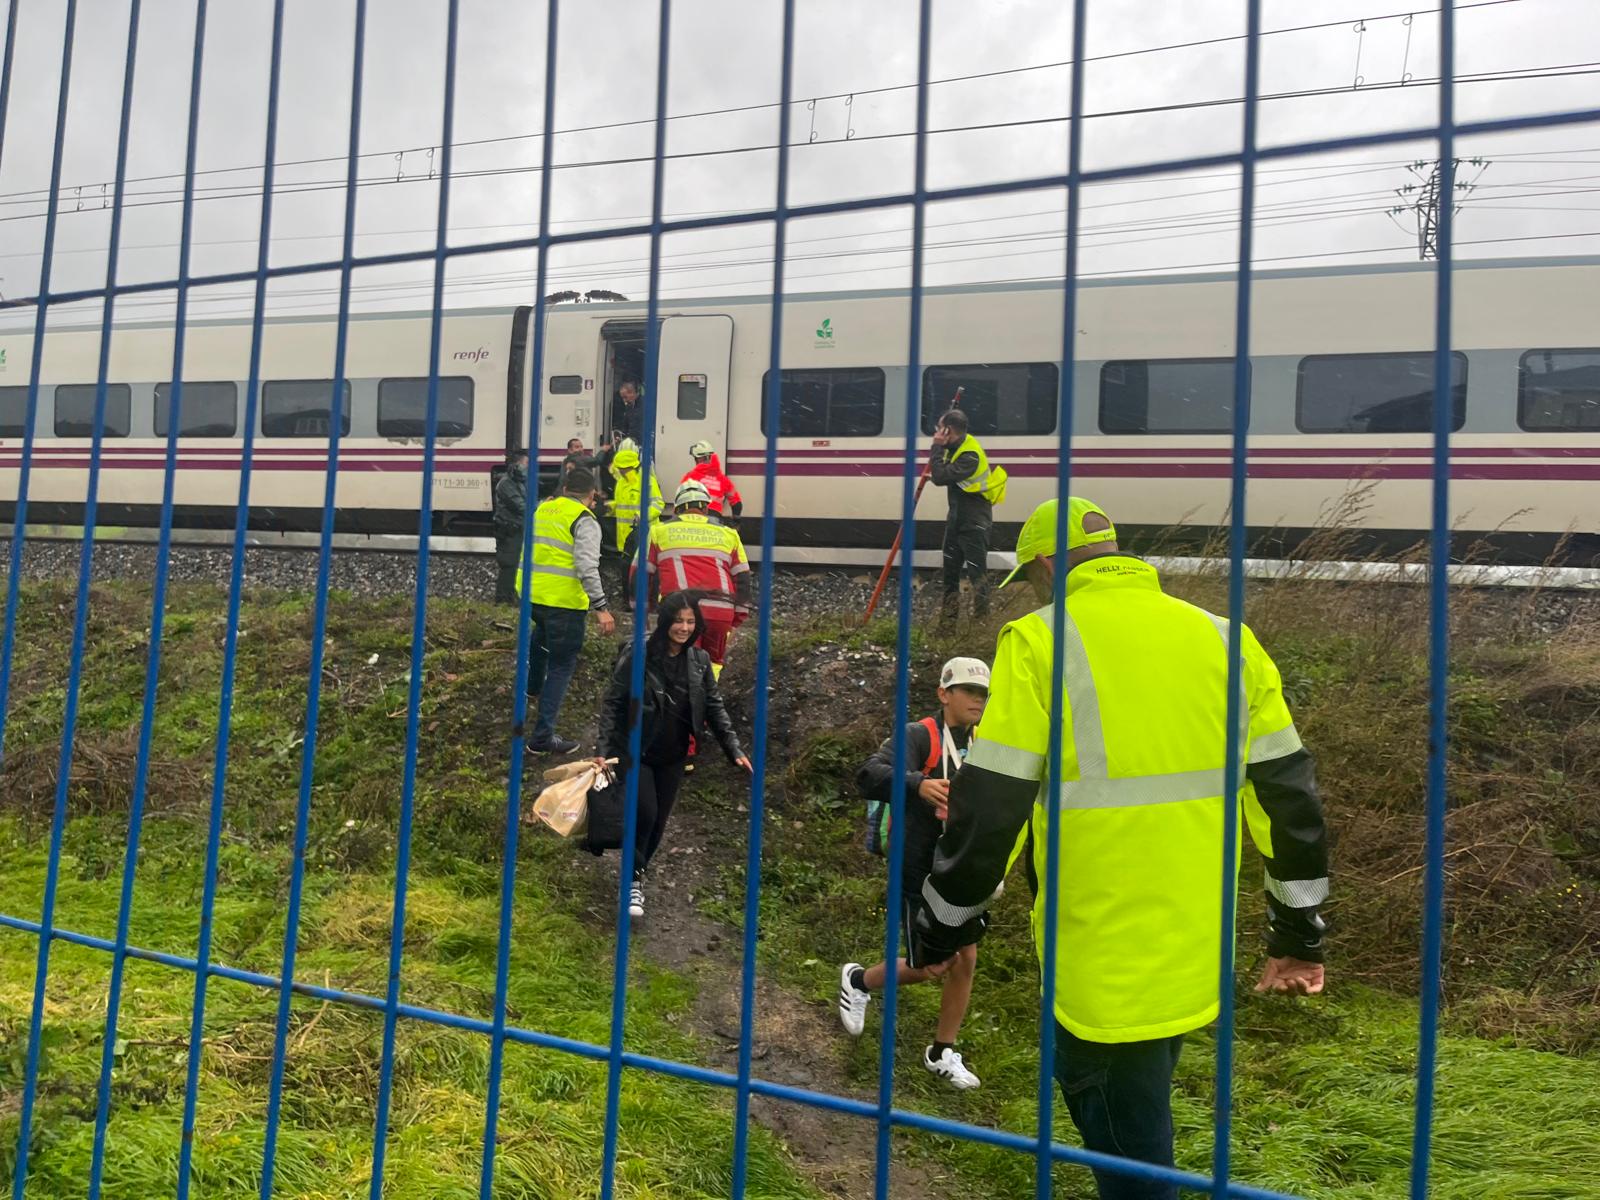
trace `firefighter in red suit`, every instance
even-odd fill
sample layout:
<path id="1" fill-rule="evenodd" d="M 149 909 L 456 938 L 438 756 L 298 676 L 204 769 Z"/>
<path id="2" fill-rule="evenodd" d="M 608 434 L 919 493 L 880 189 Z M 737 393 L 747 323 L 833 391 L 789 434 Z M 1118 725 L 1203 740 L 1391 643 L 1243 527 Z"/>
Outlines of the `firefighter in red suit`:
<path id="1" fill-rule="evenodd" d="M 682 484 L 697 483 L 706 490 L 708 497 L 708 513 L 731 527 L 742 514 L 742 498 L 735 484 L 723 471 L 714 447 L 710 442 L 702 440 L 693 444 L 689 450 L 696 464 L 681 480 Z"/>
<path id="2" fill-rule="evenodd" d="M 647 560 L 652 604 L 657 596 L 685 590 L 698 595 L 703 628 L 697 644 L 710 655 L 714 673 L 720 676 L 731 632 L 750 615 L 750 571 L 746 554 L 737 532 L 709 516 L 710 495 L 698 481 L 681 484 L 674 499 L 675 518 L 652 525 Z"/>

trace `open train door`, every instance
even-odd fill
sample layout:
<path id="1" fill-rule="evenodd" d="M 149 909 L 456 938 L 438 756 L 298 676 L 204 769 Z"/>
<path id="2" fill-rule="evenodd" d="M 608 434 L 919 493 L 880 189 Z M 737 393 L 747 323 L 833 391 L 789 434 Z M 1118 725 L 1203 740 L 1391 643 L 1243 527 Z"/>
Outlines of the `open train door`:
<path id="1" fill-rule="evenodd" d="M 662 322 L 656 388 L 657 407 L 656 456 L 658 478 L 666 500 L 670 502 L 678 481 L 693 465 L 688 448 L 697 441 L 708 440 L 725 459 L 733 321 L 726 313 L 668 317 Z"/>

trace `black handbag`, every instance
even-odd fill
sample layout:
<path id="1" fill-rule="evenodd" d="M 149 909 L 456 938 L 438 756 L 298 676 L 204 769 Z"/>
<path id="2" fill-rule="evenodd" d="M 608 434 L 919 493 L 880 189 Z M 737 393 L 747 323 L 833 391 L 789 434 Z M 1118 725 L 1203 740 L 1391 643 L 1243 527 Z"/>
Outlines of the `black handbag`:
<path id="1" fill-rule="evenodd" d="M 599 776 L 589 792 L 587 801 L 588 821 L 585 837 L 585 848 L 597 857 L 607 850 L 619 849 L 624 842 L 626 781 L 625 776 L 611 771 Z"/>

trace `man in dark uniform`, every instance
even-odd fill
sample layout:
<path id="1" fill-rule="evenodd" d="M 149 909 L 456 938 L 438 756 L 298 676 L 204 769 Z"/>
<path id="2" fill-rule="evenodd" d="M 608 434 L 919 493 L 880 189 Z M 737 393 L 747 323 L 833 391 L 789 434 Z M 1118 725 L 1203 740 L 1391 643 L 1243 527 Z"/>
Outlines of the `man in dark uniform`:
<path id="1" fill-rule="evenodd" d="M 933 484 L 947 489 L 949 506 L 943 544 L 943 597 L 940 624 L 949 624 L 959 618 L 961 578 L 965 577 L 971 584 L 973 617 L 980 618 L 988 615 L 987 554 L 993 519 L 989 468 L 982 446 L 970 435 L 967 415 L 958 408 L 942 414 L 934 435 L 930 475 Z"/>
<path id="2" fill-rule="evenodd" d="M 520 557 L 526 501 L 529 457 L 526 449 L 517 449 L 510 457 L 507 468 L 496 485 L 494 493 L 493 520 L 495 534 L 497 571 L 495 594 L 496 603 L 514 604 L 517 600 L 515 577 Z"/>

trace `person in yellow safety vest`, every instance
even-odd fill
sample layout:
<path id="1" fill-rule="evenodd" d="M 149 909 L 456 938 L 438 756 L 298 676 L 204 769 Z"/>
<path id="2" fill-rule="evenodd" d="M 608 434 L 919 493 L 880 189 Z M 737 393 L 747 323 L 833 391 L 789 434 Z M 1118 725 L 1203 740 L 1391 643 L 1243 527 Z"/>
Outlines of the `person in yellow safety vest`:
<path id="1" fill-rule="evenodd" d="M 631 536 L 639 523 L 641 488 L 640 457 L 636 450 L 620 450 L 612 461 L 612 470 L 616 480 L 611 505 L 611 509 L 616 521 L 616 547 L 631 556 L 632 551 Z M 652 524 L 659 520 L 665 506 L 656 476 L 652 470 L 649 483 L 650 497 L 649 504 Z"/>
<path id="2" fill-rule="evenodd" d="M 535 511 L 532 544 L 532 561 L 518 568 L 515 581 L 517 593 L 530 604 L 528 697 L 531 704 L 537 698 L 537 717 L 526 747 L 535 753 L 569 753 L 578 742 L 558 736 L 555 726 L 585 638 L 588 614 L 593 610 L 602 634 L 612 635 L 615 625 L 599 575 L 600 529 L 592 510 L 596 500 L 596 483 L 593 473 L 576 467 L 564 476 L 561 493 L 542 502 Z"/>
<path id="3" fill-rule="evenodd" d="M 964 576 L 971 584 L 973 617 L 980 618 L 988 614 L 987 558 L 993 521 L 993 507 L 1004 500 L 1006 477 L 1003 468 L 991 467 L 980 443 L 970 434 L 967 414 L 957 408 L 942 415 L 934 433 L 929 475 L 934 485 L 947 488 L 949 506 L 943 544 L 943 598 L 940 622 L 949 625 L 959 617 L 961 580 Z"/>
<path id="4" fill-rule="evenodd" d="M 1227 720 L 1228 620 L 1163 593 L 1155 568 L 1119 550 L 1112 521 L 1091 501 L 1070 498 L 1065 559 L 1057 554 L 1057 500 L 1039 505 L 1018 535 L 1017 568 L 1046 607 L 1007 625 L 998 637 L 989 702 L 949 797 L 949 818 L 912 924 L 918 962 L 943 963 L 983 935 L 987 906 L 1022 827 L 1031 821 L 1031 878 L 1044 880 L 1051 836 L 1059 846 L 1058 904 L 1048 913 L 1042 885 L 1036 888 L 1031 924 L 1042 957 L 1047 922 L 1055 927 L 1056 1076 L 1088 1148 L 1168 1167 L 1172 1164 L 1171 1080 L 1183 1035 L 1212 1021 L 1219 1011 L 1220 875 L 1226 804 L 1234 804 L 1266 862 L 1267 960 L 1256 991 L 1313 996 L 1324 987 L 1322 904 L 1328 896 L 1328 845 L 1312 759 L 1302 745 L 1285 701 L 1278 670 L 1248 627 L 1241 627 L 1239 794 L 1224 800 Z M 1176 1185 L 1096 1168 L 1099 1195 L 1107 1200 L 1176 1200 Z M 1060 829 L 1049 829 L 1046 786 L 1051 710 L 1062 704 Z M 1065 612 L 1058 628 L 1051 600 L 1056 570 L 1067 570 Z M 1052 688 L 1054 642 L 1059 633 L 1064 657 L 1062 684 Z"/>

